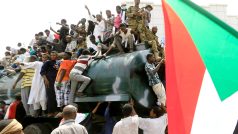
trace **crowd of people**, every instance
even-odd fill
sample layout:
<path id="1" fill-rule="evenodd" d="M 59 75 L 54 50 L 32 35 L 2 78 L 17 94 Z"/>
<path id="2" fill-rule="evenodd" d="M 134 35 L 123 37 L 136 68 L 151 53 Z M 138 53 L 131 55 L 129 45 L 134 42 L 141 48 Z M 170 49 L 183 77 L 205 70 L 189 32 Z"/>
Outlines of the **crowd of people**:
<path id="1" fill-rule="evenodd" d="M 84 127 L 74 123 L 75 114 L 78 110 L 73 105 L 75 96 L 84 97 L 84 91 L 92 79 L 83 74 L 90 64 L 94 59 L 104 57 L 111 53 L 113 49 L 120 53 L 118 54 L 135 52 L 135 45 L 141 43 L 145 44 L 151 47 L 152 54 L 148 54 L 146 58 L 147 62 L 145 66 L 145 70 L 148 76 L 149 84 L 152 88 L 158 99 L 156 108 L 152 108 L 151 117 L 159 120 L 145 119 L 134 116 L 135 112 L 132 104 L 126 104 L 123 108 L 123 112 L 124 118 L 116 124 L 113 130 L 113 134 L 128 133 L 138 133 L 138 128 L 144 129 L 144 133 L 153 134 L 152 129 L 159 130 L 163 133 L 167 125 L 167 115 L 165 111 L 166 101 L 165 89 L 157 73 L 164 61 L 164 49 L 160 44 L 156 35 L 158 28 L 155 26 L 150 28 L 149 24 L 151 20 L 151 12 L 154 8 L 150 5 L 140 8 L 140 0 L 135 0 L 134 5 L 128 8 L 124 5 L 116 7 L 116 15 L 113 15 L 110 10 L 106 10 L 106 18 L 102 17 L 102 13 L 98 14 L 94 16 L 86 5 L 85 8 L 88 12 L 90 20 L 83 18 L 76 24 L 68 25 L 66 19 L 62 19 L 60 23 L 55 23 L 62 26 L 59 30 L 55 30 L 51 27 L 43 32 L 37 33 L 27 48 L 22 48 L 20 43 L 18 43 L 19 50 L 8 46 L 4 57 L 0 63 L 0 77 L 19 73 L 18 77 L 13 85 L 12 89 L 16 88 L 18 82 L 21 81 L 21 100 L 27 116 L 46 116 L 53 117 L 62 111 L 65 122 L 58 128 L 51 133 L 56 134 L 60 133 L 65 134 L 70 132 L 86 134 L 88 132 Z M 161 127 L 154 124 L 159 122 L 163 125 Z M 134 129 L 129 129 L 131 125 Z"/>

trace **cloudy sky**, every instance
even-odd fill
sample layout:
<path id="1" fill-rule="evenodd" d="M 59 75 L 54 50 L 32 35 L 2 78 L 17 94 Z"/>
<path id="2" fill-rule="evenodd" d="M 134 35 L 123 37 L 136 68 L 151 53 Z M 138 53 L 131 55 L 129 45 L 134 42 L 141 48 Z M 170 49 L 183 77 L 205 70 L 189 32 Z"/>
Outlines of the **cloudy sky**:
<path id="1" fill-rule="evenodd" d="M 104 11 L 108 9 L 112 10 L 113 13 L 115 13 L 115 6 L 122 3 L 127 0 L 71 0 L 67 1 L 61 0 L 0 0 L 0 18 L 1 16 L 0 27 L 1 30 L 0 35 L 0 44 L 3 48 L 8 45 L 11 46 L 16 47 L 17 42 L 23 42 L 26 47 L 34 36 L 34 34 L 40 31 L 43 31 L 51 26 L 55 29 L 59 28 L 55 23 L 60 21 L 62 18 L 66 18 L 68 20 L 68 24 L 77 23 L 80 18 L 84 17 L 88 18 L 84 5 L 87 4 L 93 14 L 99 13 L 101 9 L 105 15 Z M 228 4 L 228 13 L 231 15 L 238 15 L 238 10 L 235 9 L 238 7 L 235 7 L 238 3 L 236 0 L 192 0 L 195 2 L 202 5 L 214 4 L 214 2 L 218 4 Z M 148 0 L 156 3 L 160 3 L 160 0 Z M 0 53 L 0 57 L 2 57 L 3 50 Z M 141 0 L 144 1 L 149 1 L 147 0 Z"/>

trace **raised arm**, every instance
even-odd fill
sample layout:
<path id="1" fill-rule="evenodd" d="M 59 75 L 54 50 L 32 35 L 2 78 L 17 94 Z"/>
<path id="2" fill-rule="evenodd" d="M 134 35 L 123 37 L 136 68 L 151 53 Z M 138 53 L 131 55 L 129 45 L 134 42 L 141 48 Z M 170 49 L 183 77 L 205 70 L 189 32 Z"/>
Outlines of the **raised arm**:
<path id="1" fill-rule="evenodd" d="M 81 19 L 77 24 L 76 26 L 78 27 L 80 25 L 81 21 Z"/>
<path id="2" fill-rule="evenodd" d="M 50 30 L 56 34 L 60 34 L 59 33 L 55 31 L 51 26 L 50 29 Z"/>
<path id="3" fill-rule="evenodd" d="M 155 68 L 156 69 L 152 70 L 152 72 L 153 74 L 157 73 L 160 68 L 161 64 L 165 61 L 164 60 L 163 58 Z"/>
<path id="4" fill-rule="evenodd" d="M 98 109 L 101 104 L 101 102 L 98 102 L 95 108 L 93 109 L 92 114 L 95 114 L 96 113 Z"/>
<path id="5" fill-rule="evenodd" d="M 91 13 L 87 5 L 85 5 L 85 8 L 88 12 L 89 16 L 91 16 Z"/>

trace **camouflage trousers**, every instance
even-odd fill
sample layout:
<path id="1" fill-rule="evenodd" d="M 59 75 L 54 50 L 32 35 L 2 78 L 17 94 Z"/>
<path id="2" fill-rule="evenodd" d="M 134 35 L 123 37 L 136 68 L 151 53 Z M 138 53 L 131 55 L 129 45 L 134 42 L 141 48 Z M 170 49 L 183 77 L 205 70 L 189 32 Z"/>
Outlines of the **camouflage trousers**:
<path id="1" fill-rule="evenodd" d="M 146 36 L 146 31 L 149 29 L 141 22 L 139 22 L 137 27 L 137 31 L 139 35 L 140 41 L 143 42 L 148 41 L 147 37 Z"/>
<path id="2" fill-rule="evenodd" d="M 158 43 L 154 40 L 150 41 L 148 43 L 151 47 L 151 49 L 156 59 L 159 59 L 160 58 L 158 49 L 157 44 Z"/>

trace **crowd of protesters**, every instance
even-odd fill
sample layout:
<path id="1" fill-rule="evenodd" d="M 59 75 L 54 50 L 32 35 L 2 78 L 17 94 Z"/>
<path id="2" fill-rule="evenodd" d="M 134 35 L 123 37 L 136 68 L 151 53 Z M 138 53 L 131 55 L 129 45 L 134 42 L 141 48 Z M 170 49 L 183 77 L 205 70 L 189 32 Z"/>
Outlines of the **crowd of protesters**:
<path id="1" fill-rule="evenodd" d="M 87 133 L 87 130 L 82 126 L 74 124 L 75 113 L 77 113 L 77 108 L 68 104 L 73 104 L 75 95 L 82 97 L 84 96 L 83 92 L 92 79 L 83 74 L 94 58 L 106 57 L 113 49 L 120 53 L 118 54 L 135 52 L 135 45 L 141 43 L 151 46 L 152 54 L 147 55 L 147 61 L 145 68 L 149 79 L 149 83 L 158 98 L 157 107 L 152 109 L 153 118 L 159 118 L 159 121 L 147 119 L 138 118 L 133 112 L 133 106 L 128 104 L 123 107 L 123 115 L 126 117 L 119 122 L 114 126 L 113 134 L 126 133 L 138 133 L 139 126 L 145 133 L 152 134 L 151 127 L 155 130 L 161 129 L 161 133 L 164 132 L 167 122 L 167 116 L 164 107 L 166 104 L 166 98 L 164 86 L 161 81 L 157 73 L 164 61 L 164 49 L 160 44 L 156 35 L 157 31 L 157 27 L 148 27 L 151 20 L 151 12 L 153 8 L 150 4 L 140 9 L 140 0 L 135 0 L 135 5 L 128 8 L 124 5 L 116 7 L 116 15 L 113 15 L 110 10 L 106 10 L 106 18 L 102 17 L 102 13 L 94 15 L 90 11 L 89 7 L 85 6 L 90 19 L 87 21 L 84 17 L 76 24 L 67 25 L 67 19 L 63 19 L 55 24 L 61 25 L 61 29 L 57 30 L 50 28 L 36 34 L 27 48 L 22 48 L 20 42 L 17 49 L 10 47 L 6 48 L 5 56 L 0 63 L 0 77 L 20 73 L 12 88 L 15 89 L 19 81 L 21 81 L 21 100 L 27 116 L 47 116 L 52 117 L 56 116 L 58 112 L 63 111 L 63 118 L 65 118 L 65 123 L 51 133 L 66 133 L 72 129 L 76 133 Z M 158 127 L 152 123 L 158 123 L 159 122 L 163 125 Z M 129 129 L 130 124 L 138 129 Z M 78 87 L 79 81 L 82 84 Z M 112 133 L 112 127 L 110 133 Z"/>

